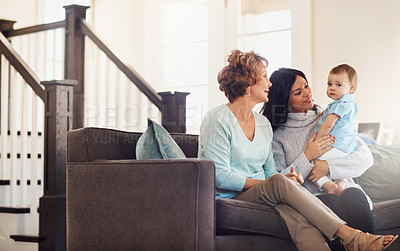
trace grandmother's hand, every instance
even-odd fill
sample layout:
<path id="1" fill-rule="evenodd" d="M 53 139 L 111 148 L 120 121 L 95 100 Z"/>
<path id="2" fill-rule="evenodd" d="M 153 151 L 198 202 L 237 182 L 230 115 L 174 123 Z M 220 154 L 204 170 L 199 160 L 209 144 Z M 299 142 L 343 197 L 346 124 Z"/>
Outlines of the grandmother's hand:
<path id="1" fill-rule="evenodd" d="M 285 175 L 286 177 L 295 181 L 301 185 L 304 183 L 304 179 L 301 173 L 297 173 L 292 166 L 291 171 L 291 172 Z"/>
<path id="2" fill-rule="evenodd" d="M 316 133 L 315 132 L 308 142 L 305 150 L 304 153 L 308 160 L 311 161 L 318 158 L 328 151 L 332 149 L 333 147 L 334 146 L 330 146 L 335 142 L 335 138 L 331 135 L 326 135 L 321 137 L 317 139 L 316 137 Z"/>
<path id="3" fill-rule="evenodd" d="M 329 174 L 329 170 L 330 171 L 328 162 L 324 160 L 315 160 L 314 163 L 314 167 L 312 171 L 310 173 L 308 179 L 313 182 L 315 182 L 321 178 L 321 177 L 326 176 Z"/>

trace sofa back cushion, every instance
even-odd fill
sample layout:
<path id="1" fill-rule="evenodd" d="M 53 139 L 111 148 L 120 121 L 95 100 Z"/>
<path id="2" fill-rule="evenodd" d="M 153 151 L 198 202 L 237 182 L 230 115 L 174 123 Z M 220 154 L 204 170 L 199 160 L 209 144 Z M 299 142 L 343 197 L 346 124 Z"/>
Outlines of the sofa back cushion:
<path id="1" fill-rule="evenodd" d="M 369 145 L 374 161 L 373 165 L 362 175 L 356 179 L 365 192 L 369 195 L 373 202 L 385 201 L 386 200 L 400 199 L 400 145 Z"/>
<path id="2" fill-rule="evenodd" d="M 68 162 L 76 162 L 100 160 L 136 159 L 136 144 L 142 133 L 124 131 L 106 128 L 90 127 L 83 128 L 72 130 L 68 132 L 67 141 L 68 146 L 67 159 Z M 171 133 L 171 136 L 182 150 L 187 158 L 197 158 L 198 144 L 198 135 L 194 135 L 177 133 Z"/>

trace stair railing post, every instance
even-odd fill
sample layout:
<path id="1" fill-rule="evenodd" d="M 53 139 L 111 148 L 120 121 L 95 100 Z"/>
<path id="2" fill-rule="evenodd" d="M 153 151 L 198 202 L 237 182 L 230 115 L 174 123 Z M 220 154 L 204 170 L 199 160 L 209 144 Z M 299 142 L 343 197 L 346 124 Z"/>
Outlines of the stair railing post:
<path id="1" fill-rule="evenodd" d="M 64 6 L 66 14 L 65 19 L 65 48 L 64 79 L 74 79 L 78 81 L 78 85 L 74 89 L 74 106 L 73 110 L 74 118 L 74 123 L 72 126 L 73 129 L 84 127 L 84 84 L 85 40 L 85 36 L 80 27 L 80 21 L 86 19 L 86 11 L 89 7 L 88 6 L 72 5 Z"/>
<path id="2" fill-rule="evenodd" d="M 71 129 L 73 119 L 73 89 L 77 84 L 77 80 L 55 80 L 53 81 L 45 81 L 41 83 L 45 86 L 46 97 L 45 102 L 44 149 L 44 195 L 40 198 L 39 215 L 39 235 L 42 239 L 39 243 L 39 251 L 45 251 L 49 250 L 58 251 L 66 251 L 66 165 L 67 143 L 67 131 Z"/>
<path id="3" fill-rule="evenodd" d="M 17 21 L 10 20 L 0 19 L 0 32 L 1 32 L 6 36 L 7 36 L 7 32 L 14 29 L 13 26 L 16 22 Z"/>
<path id="4" fill-rule="evenodd" d="M 0 32 L 2 32 L 6 37 L 7 32 L 14 29 L 13 26 L 16 22 L 16 21 L 1 19 L 0 20 Z M 1 63 L 1 59 L 0 62 L 0 85 L 2 80 L 1 73 L 2 66 Z M 0 100 L 1 102 L 1 98 L 0 96 Z M 1 53 L 0 55 L 1 57 Z"/>
<path id="5" fill-rule="evenodd" d="M 168 132 L 181 133 L 186 133 L 186 96 L 190 93 L 184 92 L 161 92 L 157 94 L 159 94 L 162 98 L 162 110 L 161 108 L 162 116 L 162 125 Z"/>

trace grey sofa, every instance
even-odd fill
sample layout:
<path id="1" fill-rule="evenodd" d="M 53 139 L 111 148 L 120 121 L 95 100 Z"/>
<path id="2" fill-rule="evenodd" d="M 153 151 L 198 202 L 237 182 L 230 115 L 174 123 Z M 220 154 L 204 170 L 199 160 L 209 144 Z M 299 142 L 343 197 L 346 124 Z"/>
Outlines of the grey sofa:
<path id="1" fill-rule="evenodd" d="M 215 199 L 215 176 L 213 162 L 197 159 L 198 135 L 170 134 L 188 158 L 170 160 L 135 160 L 136 143 L 141 133 L 130 132 L 101 128 L 83 128 L 68 132 L 67 185 L 67 247 L 69 251 L 80 250 L 259 250 L 295 250 L 284 221 L 277 212 L 261 205 L 229 199 Z M 377 233 L 385 233 L 400 234 L 400 199 L 376 203 L 373 212 Z"/>

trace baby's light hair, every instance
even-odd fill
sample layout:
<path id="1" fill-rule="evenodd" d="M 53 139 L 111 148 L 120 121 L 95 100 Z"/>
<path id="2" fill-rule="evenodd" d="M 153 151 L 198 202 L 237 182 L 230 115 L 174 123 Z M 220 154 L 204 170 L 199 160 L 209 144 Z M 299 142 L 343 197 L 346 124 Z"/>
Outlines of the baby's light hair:
<path id="1" fill-rule="evenodd" d="M 343 72 L 346 73 L 348 78 L 350 82 L 350 84 L 353 84 L 358 85 L 358 80 L 357 73 L 354 68 L 347 64 L 341 64 L 331 69 L 330 74 L 335 74 L 335 75 L 343 73 Z"/>

